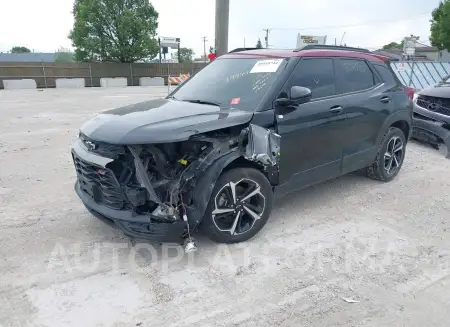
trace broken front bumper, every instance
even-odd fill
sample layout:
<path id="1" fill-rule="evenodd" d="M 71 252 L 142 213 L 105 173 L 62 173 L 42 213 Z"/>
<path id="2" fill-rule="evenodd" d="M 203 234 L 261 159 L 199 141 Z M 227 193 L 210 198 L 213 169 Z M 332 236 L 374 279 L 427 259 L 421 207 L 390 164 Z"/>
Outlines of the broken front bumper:
<path id="1" fill-rule="evenodd" d="M 414 103 L 413 126 L 413 132 L 412 136 L 416 139 L 436 146 L 442 143 L 444 143 L 448 150 L 450 148 L 450 116 L 446 116 L 441 114 L 430 111 L 421 107 Z"/>
<path id="2" fill-rule="evenodd" d="M 113 160 L 89 152 L 78 140 L 74 144 L 72 150 L 72 154 L 75 165 L 77 169 L 77 180 L 75 184 L 75 190 L 78 196 L 86 207 L 94 216 L 102 221 L 120 229 L 128 236 L 133 238 L 150 240 L 161 242 L 182 242 L 187 228 L 186 222 L 179 220 L 175 220 L 172 222 L 157 222 L 151 219 L 151 215 L 140 215 L 135 213 L 131 208 L 123 207 L 124 195 L 112 171 L 107 168 L 107 164 Z"/>
<path id="3" fill-rule="evenodd" d="M 143 239 L 160 242 L 175 242 L 179 243 L 183 241 L 183 237 L 186 232 L 186 223 L 183 221 L 176 221 L 171 223 L 157 222 L 151 222 L 149 216 L 145 215 L 136 215 L 130 210 L 116 210 L 97 203 L 86 193 L 81 189 L 78 180 L 75 185 L 75 191 L 83 203 L 92 215 L 111 226 L 122 230 L 124 234 L 132 238 Z"/>

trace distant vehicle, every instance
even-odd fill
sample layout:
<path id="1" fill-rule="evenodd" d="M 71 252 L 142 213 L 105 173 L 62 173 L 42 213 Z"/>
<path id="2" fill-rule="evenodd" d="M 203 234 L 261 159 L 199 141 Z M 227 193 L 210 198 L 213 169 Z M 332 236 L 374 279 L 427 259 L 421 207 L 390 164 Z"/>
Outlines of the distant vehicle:
<path id="1" fill-rule="evenodd" d="M 446 149 L 450 149 L 450 76 L 447 76 L 440 81 L 437 85 L 421 90 L 414 95 L 413 136 L 416 139 L 428 143 L 437 148 L 441 145 L 445 145 Z"/>
<path id="2" fill-rule="evenodd" d="M 177 241 L 190 240 L 192 231 L 198 230 L 216 242 L 231 243 L 246 241 L 258 233 L 266 223 L 271 213 L 273 199 L 294 191 L 361 169 L 370 177 L 387 182 L 393 179 L 401 170 L 412 125 L 412 90 L 402 86 L 390 67 L 388 58 L 372 54 L 366 50 L 344 47 L 310 45 L 298 50 L 239 49 L 219 57 L 184 83 L 164 99 L 153 100 L 103 112 L 84 124 L 72 149 L 77 176 L 75 190 L 87 209 L 95 216 L 118 227 L 128 236 L 159 241 Z"/>

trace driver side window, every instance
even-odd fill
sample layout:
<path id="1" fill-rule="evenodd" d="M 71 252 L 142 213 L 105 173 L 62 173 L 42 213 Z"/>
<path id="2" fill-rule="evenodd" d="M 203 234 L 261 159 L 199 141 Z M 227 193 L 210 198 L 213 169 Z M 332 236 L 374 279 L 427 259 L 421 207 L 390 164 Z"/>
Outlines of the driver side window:
<path id="1" fill-rule="evenodd" d="M 324 58 L 313 58 L 311 59 L 302 59 L 295 68 L 290 77 L 286 89 L 289 89 L 293 86 L 301 86 L 309 88 L 312 92 L 312 99 L 320 98 L 335 95 L 336 93 L 336 85 L 332 59 Z"/>

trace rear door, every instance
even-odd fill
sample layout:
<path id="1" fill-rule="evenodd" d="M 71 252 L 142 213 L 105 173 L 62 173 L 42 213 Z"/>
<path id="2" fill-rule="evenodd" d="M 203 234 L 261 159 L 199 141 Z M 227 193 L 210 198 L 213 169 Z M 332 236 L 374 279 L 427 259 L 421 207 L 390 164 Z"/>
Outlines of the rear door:
<path id="1" fill-rule="evenodd" d="M 387 85 L 383 82 L 370 64 L 364 60 L 352 58 L 336 58 L 334 62 L 337 84 L 337 93 L 341 95 L 344 105 L 344 112 L 348 121 L 348 127 L 343 132 L 345 136 L 343 144 L 343 153 L 342 172 L 346 173 L 366 167 L 372 163 L 378 150 L 377 139 L 380 130 L 386 118 L 392 110 L 393 106 L 393 102 L 389 90 L 392 86 Z"/>

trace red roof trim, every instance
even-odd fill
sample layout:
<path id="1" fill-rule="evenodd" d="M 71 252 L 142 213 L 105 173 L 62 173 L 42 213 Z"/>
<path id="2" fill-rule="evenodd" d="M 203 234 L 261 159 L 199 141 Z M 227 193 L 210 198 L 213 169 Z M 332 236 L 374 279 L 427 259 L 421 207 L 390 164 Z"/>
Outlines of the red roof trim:
<path id="1" fill-rule="evenodd" d="M 306 50 L 298 52 L 298 57 L 342 57 L 360 59 L 376 62 L 384 61 L 376 55 L 366 53 L 353 51 L 337 50 Z"/>
<path id="2" fill-rule="evenodd" d="M 245 51 L 241 52 L 237 52 L 226 54 L 222 56 L 218 57 L 221 58 L 231 59 L 242 58 L 287 58 L 293 57 L 291 52 L 286 51 L 285 54 L 283 50 L 283 52 L 275 53 L 270 51 L 264 52 Z"/>
<path id="3" fill-rule="evenodd" d="M 279 58 L 302 57 L 341 57 L 362 59 L 374 62 L 384 62 L 390 59 L 384 56 L 368 53 L 353 51 L 338 50 L 318 49 L 314 50 L 314 49 L 295 52 L 292 50 L 284 50 L 269 49 L 265 50 L 252 50 L 239 52 L 229 53 L 222 56 L 217 59 L 257 58 Z"/>

